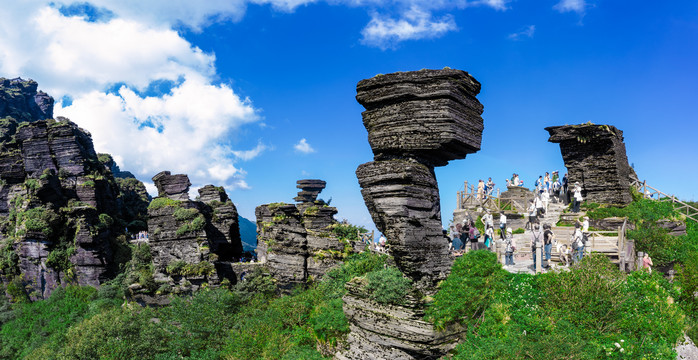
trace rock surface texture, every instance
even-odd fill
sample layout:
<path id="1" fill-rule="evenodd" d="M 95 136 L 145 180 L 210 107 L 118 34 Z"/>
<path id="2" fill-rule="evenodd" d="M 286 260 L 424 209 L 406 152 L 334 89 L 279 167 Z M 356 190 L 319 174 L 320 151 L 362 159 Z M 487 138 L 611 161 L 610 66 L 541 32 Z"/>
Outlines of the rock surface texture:
<path id="1" fill-rule="evenodd" d="M 438 188 L 433 167 L 445 165 L 451 160 L 460 159 L 479 150 L 483 125 L 481 114 L 484 109 L 476 98 L 481 85 L 465 71 L 447 69 L 442 70 L 427 70 L 383 75 L 359 82 L 357 86 L 357 100 L 367 109 L 362 114 L 375 161 L 360 165 L 356 172 L 365 202 L 378 229 L 385 234 L 398 268 L 416 282 L 430 288 L 448 273 L 451 263 L 448 253 L 448 244 L 442 233 Z"/>
<path id="2" fill-rule="evenodd" d="M 258 237 L 257 257 L 268 268 L 282 290 L 287 291 L 296 286 L 304 284 L 309 278 L 318 279 L 330 269 L 342 263 L 342 259 L 351 253 L 363 250 L 364 244 L 352 237 L 344 239 L 337 230 L 350 225 L 339 223 L 333 218 L 338 209 L 326 205 L 323 201 L 317 200 L 317 196 L 325 186 L 325 182 L 321 180 L 298 180 L 297 187 L 301 190 L 295 200 L 300 202 L 296 205 L 281 203 L 266 204 L 256 207 L 256 217 Z"/>
<path id="3" fill-rule="evenodd" d="M 150 232 L 147 242 L 150 246 L 155 272 L 155 280 L 166 283 L 173 287 L 173 292 L 186 292 L 195 290 L 203 283 L 217 284 L 224 278 L 236 283 L 237 276 L 232 270 L 232 263 L 238 261 L 242 255 L 242 244 L 240 239 L 237 210 L 223 188 L 207 185 L 199 189 L 199 201 L 188 200 L 189 182 L 188 176 L 183 174 L 172 175 L 169 171 L 163 171 L 152 178 L 159 191 L 159 196 L 152 201 L 148 209 L 148 228 Z"/>
<path id="4" fill-rule="evenodd" d="M 390 251 L 398 268 L 414 281 L 415 286 L 423 295 L 436 292 L 436 283 L 446 277 L 452 264 L 447 242 L 442 231 L 439 193 L 433 167 L 446 165 L 450 160 L 460 159 L 479 150 L 483 125 L 482 115 L 483 107 L 476 98 L 481 85 L 465 71 L 445 69 L 388 74 L 361 81 L 357 86 L 357 101 L 367 109 L 362 114 L 375 161 L 360 165 L 356 172 L 364 200 L 377 228 L 386 236 Z M 408 301 L 408 305 L 395 307 L 378 306 L 367 298 L 360 286 L 348 285 L 344 303 L 344 311 L 350 321 L 351 332 L 348 338 L 348 348 L 335 356 L 339 359 L 429 359 L 442 357 L 455 343 L 458 330 L 436 331 L 431 324 L 422 320 L 424 304 L 418 300 Z"/>
<path id="5" fill-rule="evenodd" d="M 557 126 L 545 128 L 550 134 L 549 142 L 559 143 L 563 159 L 567 168 L 570 188 L 577 182 L 581 183 L 584 200 L 597 203 L 625 205 L 632 201 L 630 190 L 631 179 L 638 178 L 633 169 L 629 166 L 622 131 L 611 125 L 597 125 L 588 123 L 589 124 Z"/>
<path id="6" fill-rule="evenodd" d="M 56 287 L 71 283 L 97 286 L 114 274 L 114 267 L 111 243 L 122 232 L 125 224 L 143 222 L 140 213 L 127 210 L 123 201 L 122 189 L 107 165 L 101 161 L 106 154 L 96 154 L 90 135 L 66 118 L 52 119 L 53 99 L 42 92 L 37 92 L 37 85 L 34 81 L 0 79 L 0 219 L 2 278 L 4 282 L 13 282 L 28 293 L 31 299 L 47 298 Z M 131 204 L 146 207 L 147 198 L 143 184 L 135 179 L 129 179 L 129 188 L 137 194 L 128 197 Z"/>

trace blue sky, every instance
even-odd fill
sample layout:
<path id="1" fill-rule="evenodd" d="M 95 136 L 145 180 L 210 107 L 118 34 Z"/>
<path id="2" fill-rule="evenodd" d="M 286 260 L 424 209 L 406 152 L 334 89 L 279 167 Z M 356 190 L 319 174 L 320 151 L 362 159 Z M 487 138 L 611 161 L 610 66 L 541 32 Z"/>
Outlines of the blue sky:
<path id="1" fill-rule="evenodd" d="M 457 192 L 465 180 L 472 182 L 491 176 L 499 186 L 515 171 L 530 185 L 543 172 L 564 169 L 558 146 L 547 142 L 546 126 L 591 122 L 615 125 L 625 133 L 628 156 L 641 179 L 662 190 L 688 200 L 698 200 L 695 135 L 698 124 L 698 4 L 694 1 L 653 2 L 593 0 L 512 1 L 380 0 L 236 0 L 223 2 L 98 0 L 84 2 L 32 0 L 2 7 L 0 20 L 0 76 L 32 78 L 59 101 L 54 115 L 68 117 L 92 133 L 97 151 L 113 153 L 122 169 L 131 171 L 146 183 L 161 169 L 189 175 L 195 188 L 210 183 L 225 186 L 242 215 L 254 221 L 254 207 L 264 203 L 293 200 L 296 179 L 319 178 L 329 182 L 320 197 L 330 199 L 340 212 L 337 217 L 372 228 L 354 172 L 359 164 L 373 160 L 361 119 L 362 107 L 354 100 L 356 82 L 380 73 L 449 67 L 469 71 L 481 84 L 485 126 L 481 151 L 437 169 L 444 223 L 450 219 Z"/>

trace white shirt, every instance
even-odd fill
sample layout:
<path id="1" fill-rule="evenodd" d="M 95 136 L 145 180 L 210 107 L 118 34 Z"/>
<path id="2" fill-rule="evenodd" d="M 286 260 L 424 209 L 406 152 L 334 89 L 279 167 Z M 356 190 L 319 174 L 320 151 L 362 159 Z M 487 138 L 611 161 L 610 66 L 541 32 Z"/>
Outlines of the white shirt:
<path id="1" fill-rule="evenodd" d="M 503 214 L 501 214 L 499 220 L 500 224 L 506 224 L 506 220 L 507 220 L 506 216 Z"/>

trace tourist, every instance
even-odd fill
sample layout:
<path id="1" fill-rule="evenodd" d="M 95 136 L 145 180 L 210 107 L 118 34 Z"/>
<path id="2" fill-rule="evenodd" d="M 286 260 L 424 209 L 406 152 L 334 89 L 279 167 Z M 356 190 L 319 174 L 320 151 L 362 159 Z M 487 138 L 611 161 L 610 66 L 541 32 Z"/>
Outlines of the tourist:
<path id="1" fill-rule="evenodd" d="M 493 217 L 490 210 L 488 209 L 487 209 L 485 214 L 481 217 L 481 221 L 485 227 L 493 227 Z"/>
<path id="2" fill-rule="evenodd" d="M 519 178 L 518 174 L 514 174 L 513 180 L 512 181 L 514 186 L 521 186 L 522 183 Z"/>
<path id="3" fill-rule="evenodd" d="M 535 204 L 533 200 L 529 200 L 528 213 L 528 221 L 523 228 L 527 229 L 531 229 L 533 228 L 533 224 L 537 221 L 536 214 L 537 214 L 537 210 Z"/>
<path id="4" fill-rule="evenodd" d="M 548 206 L 550 201 L 550 196 L 549 191 L 543 191 L 540 195 L 544 210 L 544 214 L 547 214 L 548 210 Z"/>
<path id="5" fill-rule="evenodd" d="M 490 250 L 491 250 L 492 241 L 494 236 L 494 232 L 493 228 L 490 223 L 490 226 L 487 226 L 485 232 L 485 245 L 489 251 Z"/>
<path id="6" fill-rule="evenodd" d="M 566 173 L 563 178 L 561 183 L 562 187 L 562 194 L 564 199 L 564 203 L 567 204 L 570 202 L 569 192 L 568 183 L 568 177 Z"/>
<path id="7" fill-rule="evenodd" d="M 550 191 L 550 185 L 551 183 L 550 178 L 550 174 L 547 172 L 546 171 L 543 182 L 544 183 L 545 191 L 548 192 Z"/>
<path id="8" fill-rule="evenodd" d="M 559 179 L 555 179 L 553 182 L 552 186 L 553 198 L 554 199 L 556 203 L 562 201 L 561 196 L 561 184 L 559 181 Z"/>
<path id="9" fill-rule="evenodd" d="M 652 260 L 649 256 L 648 253 L 645 253 L 642 260 L 643 264 L 643 268 L 649 270 L 647 271 L 651 274 L 652 271 L 651 266 L 653 266 L 653 264 Z"/>
<path id="10" fill-rule="evenodd" d="M 514 265 L 513 254 L 516 248 L 515 247 L 513 243 L 512 235 L 512 231 L 511 228 L 507 228 L 506 232 L 505 245 L 505 265 Z"/>
<path id="11" fill-rule="evenodd" d="M 559 181 L 559 172 L 557 171 L 553 171 L 552 176 L 552 181 L 553 183 L 557 181 Z"/>
<path id="12" fill-rule="evenodd" d="M 387 241 L 384 235 L 382 233 L 379 239 L 379 248 L 381 252 L 385 252 L 386 250 L 386 243 Z"/>
<path id="13" fill-rule="evenodd" d="M 471 222 L 468 234 L 469 236 L 469 240 L 471 243 L 471 250 L 477 250 L 477 245 L 478 239 L 480 235 L 479 232 L 476 227 L 474 222 Z"/>
<path id="14" fill-rule="evenodd" d="M 533 264 L 535 269 L 536 264 L 537 256 L 536 248 L 543 244 L 542 243 L 543 239 L 543 235 L 540 229 L 540 225 L 536 223 L 533 230 L 531 234 L 531 248 L 533 256 Z"/>
<path id="15" fill-rule="evenodd" d="M 547 263 L 547 267 L 549 267 L 549 263 L 551 258 L 551 254 L 553 241 L 555 237 L 554 233 L 552 232 L 551 225 L 547 223 L 544 226 L 544 243 L 545 259 Z"/>
<path id="16" fill-rule="evenodd" d="M 576 222 L 574 232 L 572 238 L 572 247 L 576 252 L 575 257 L 576 263 L 582 260 L 584 252 L 584 247 L 583 236 L 580 228 L 580 224 Z"/>
<path id="17" fill-rule="evenodd" d="M 455 231 L 457 232 L 452 233 L 453 238 L 452 239 L 452 249 L 454 252 L 461 251 L 463 248 L 463 241 L 461 240 L 461 236 L 460 232 Z"/>
<path id="18" fill-rule="evenodd" d="M 491 176 L 490 178 L 489 176 L 487 183 L 485 185 L 486 187 L 486 191 L 487 195 L 491 195 L 493 191 L 495 184 L 492 180 Z"/>
<path id="19" fill-rule="evenodd" d="M 574 202 L 573 207 L 573 212 L 577 214 L 580 210 L 580 205 L 583 200 L 582 194 L 582 190 L 581 186 L 579 182 L 575 182 L 574 188 L 573 191 Z"/>
<path id="20" fill-rule="evenodd" d="M 478 182 L 477 191 L 477 198 L 478 200 L 482 200 L 484 198 L 485 188 L 485 184 L 483 180 L 481 178 Z"/>
<path id="21" fill-rule="evenodd" d="M 507 228 L 507 219 L 505 214 L 503 213 L 505 212 L 501 212 L 500 215 L 499 223 L 500 229 L 500 234 L 502 241 L 505 237 L 505 232 Z"/>
<path id="22" fill-rule="evenodd" d="M 536 213 L 537 219 L 543 217 L 545 213 L 545 209 L 544 204 L 542 200 L 542 195 L 544 192 L 544 190 L 539 190 L 538 194 L 537 195 L 534 199 L 534 201 L 536 209 Z"/>
<path id="23" fill-rule="evenodd" d="M 645 188 L 644 194 L 644 198 L 647 199 L 651 199 L 652 196 L 649 189 L 647 188 Z"/>
<path id="24" fill-rule="evenodd" d="M 543 189 L 543 176 L 539 176 L 539 177 L 535 182 L 534 187 L 535 185 L 536 192 L 537 192 Z"/>

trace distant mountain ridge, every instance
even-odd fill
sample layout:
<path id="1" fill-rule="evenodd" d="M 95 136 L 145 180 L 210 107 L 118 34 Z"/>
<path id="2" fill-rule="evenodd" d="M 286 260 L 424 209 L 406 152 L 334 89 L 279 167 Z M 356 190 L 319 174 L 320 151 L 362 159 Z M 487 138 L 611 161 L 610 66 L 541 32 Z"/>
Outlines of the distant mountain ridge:
<path id="1" fill-rule="evenodd" d="M 238 215 L 238 220 L 240 231 L 240 236 L 244 251 L 249 251 L 254 252 L 257 246 L 257 229 L 255 223 L 243 217 Z"/>

